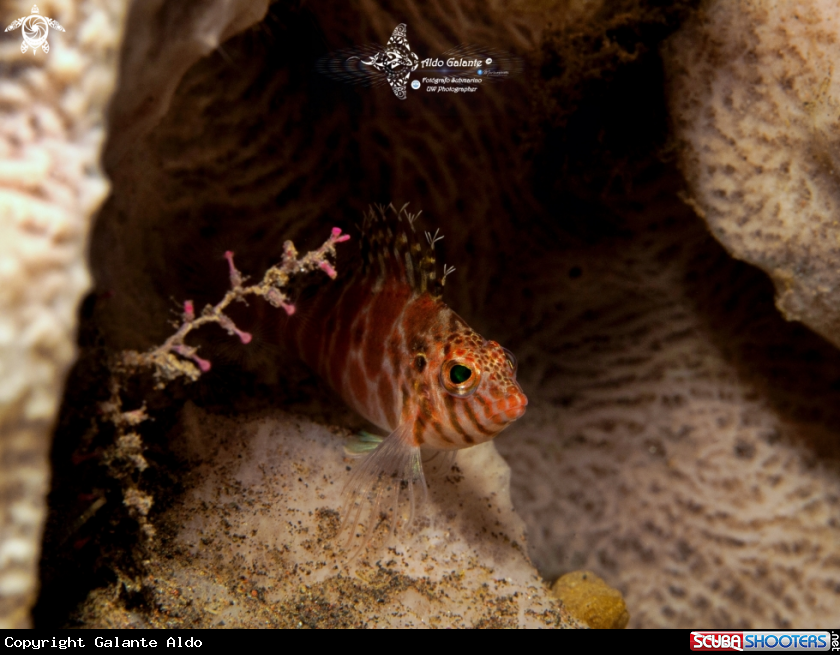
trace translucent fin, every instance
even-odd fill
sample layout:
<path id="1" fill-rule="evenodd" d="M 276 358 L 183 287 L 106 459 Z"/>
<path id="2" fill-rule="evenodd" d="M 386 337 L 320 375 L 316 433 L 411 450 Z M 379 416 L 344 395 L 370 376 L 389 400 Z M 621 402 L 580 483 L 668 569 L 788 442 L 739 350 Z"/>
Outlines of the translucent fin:
<path id="1" fill-rule="evenodd" d="M 431 455 L 424 458 L 423 463 L 429 473 L 430 477 L 444 476 L 449 474 L 455 463 L 458 451 L 456 450 L 435 450 Z"/>
<path id="2" fill-rule="evenodd" d="M 347 531 L 344 549 L 352 552 L 351 559 L 355 559 L 362 550 L 375 542 L 380 547 L 384 546 L 397 529 L 403 526 L 408 527 L 414 520 L 418 500 L 422 503 L 426 497 L 426 486 L 420 448 L 413 443 L 411 423 L 406 423 L 397 428 L 393 433 L 384 439 L 368 435 L 357 438 L 356 443 L 369 451 L 356 466 L 344 492 L 346 497 L 342 511 L 342 523 L 338 536 Z M 371 450 L 375 439 L 379 441 Z"/>

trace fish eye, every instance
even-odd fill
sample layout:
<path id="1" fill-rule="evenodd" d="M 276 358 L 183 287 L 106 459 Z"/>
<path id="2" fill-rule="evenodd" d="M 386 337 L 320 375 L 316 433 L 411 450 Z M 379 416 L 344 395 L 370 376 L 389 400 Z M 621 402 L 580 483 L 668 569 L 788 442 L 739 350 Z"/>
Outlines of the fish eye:
<path id="1" fill-rule="evenodd" d="M 447 392 L 455 396 L 464 397 L 471 395 L 477 387 L 480 380 L 481 374 L 480 370 L 476 364 L 452 359 L 445 362 L 442 367 L 440 378 L 443 385 Z"/>
<path id="2" fill-rule="evenodd" d="M 518 366 L 516 358 L 511 351 L 507 350 L 509 349 L 502 348 L 505 354 L 507 363 L 513 373 L 516 373 Z"/>
<path id="3" fill-rule="evenodd" d="M 449 369 L 449 377 L 451 382 L 455 384 L 460 384 L 468 380 L 472 373 L 471 369 L 462 365 L 455 365 Z"/>

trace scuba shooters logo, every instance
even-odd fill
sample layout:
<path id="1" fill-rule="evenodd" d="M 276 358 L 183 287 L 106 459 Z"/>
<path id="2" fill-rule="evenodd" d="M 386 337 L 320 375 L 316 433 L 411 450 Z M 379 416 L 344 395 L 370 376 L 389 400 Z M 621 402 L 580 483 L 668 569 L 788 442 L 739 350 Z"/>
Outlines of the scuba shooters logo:
<path id="1" fill-rule="evenodd" d="M 522 71 L 521 59 L 506 52 L 491 48 L 463 45 L 451 49 L 439 56 L 421 59 L 411 48 L 408 40 L 406 23 L 397 24 L 385 47 L 372 45 L 350 48 L 330 53 L 320 58 L 316 63 L 316 70 L 332 79 L 345 83 L 367 86 L 379 86 L 387 83 L 396 97 L 401 100 L 407 100 L 407 89 L 419 90 L 424 85 L 427 92 L 447 92 L 464 93 L 477 91 L 483 83 L 497 82 Z M 416 72 L 418 76 L 411 81 L 411 75 Z"/>
<path id="2" fill-rule="evenodd" d="M 839 650 L 837 631 L 787 630 L 787 631 L 692 631 L 690 635 L 690 650 L 695 651 L 763 651 L 802 652 Z"/>
<path id="3" fill-rule="evenodd" d="M 739 651 L 743 651 L 743 637 L 742 633 L 736 632 L 691 632 L 691 650 L 716 650 Z"/>

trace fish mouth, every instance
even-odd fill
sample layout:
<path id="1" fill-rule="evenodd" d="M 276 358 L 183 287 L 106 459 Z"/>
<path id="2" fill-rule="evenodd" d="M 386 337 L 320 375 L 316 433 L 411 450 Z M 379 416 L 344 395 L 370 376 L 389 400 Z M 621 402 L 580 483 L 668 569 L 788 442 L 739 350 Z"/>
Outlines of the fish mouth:
<path id="1" fill-rule="evenodd" d="M 491 416 L 490 419 L 496 421 L 503 418 L 507 424 L 520 418 L 524 415 L 527 405 L 527 401 L 514 407 L 497 413 Z"/>
<path id="2" fill-rule="evenodd" d="M 506 400 L 500 401 L 494 409 L 498 409 L 506 404 L 506 408 L 496 412 L 488 418 L 493 421 L 499 424 L 503 422 L 506 424 L 514 421 L 520 418 L 524 415 L 528 402 L 528 398 L 514 381 L 514 386 L 509 387 Z"/>

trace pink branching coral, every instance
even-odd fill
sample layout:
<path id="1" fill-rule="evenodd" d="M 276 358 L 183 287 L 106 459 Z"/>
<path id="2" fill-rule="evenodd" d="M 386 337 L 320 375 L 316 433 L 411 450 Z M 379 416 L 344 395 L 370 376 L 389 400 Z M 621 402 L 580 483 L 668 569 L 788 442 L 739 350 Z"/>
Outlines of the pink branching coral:
<path id="1" fill-rule="evenodd" d="M 145 403 L 138 409 L 123 412 L 121 394 L 125 380 L 140 368 L 153 366 L 157 389 L 162 389 L 169 382 L 183 375 L 192 381 L 211 369 L 211 362 L 197 355 L 197 348 L 184 343 L 186 336 L 195 329 L 209 323 L 217 323 L 231 335 L 237 335 L 244 345 L 252 340 L 251 334 L 240 329 L 224 311 L 233 301 L 245 302 L 246 296 L 255 295 L 265 298 L 272 306 L 283 309 L 290 315 L 295 312 L 295 307 L 283 291 L 292 276 L 319 269 L 334 279 L 338 274 L 327 258 L 336 256 L 335 245 L 350 239 L 337 228 L 333 228 L 330 237 L 321 247 L 299 258 L 292 241 L 284 242 L 282 262 L 268 269 L 259 284 L 244 286 L 247 279 L 235 266 L 233 252 L 224 253 L 229 267 L 230 289 L 218 304 L 206 306 L 198 317 L 192 300 L 184 300 L 181 318 L 176 331 L 162 344 L 143 353 L 125 350 L 111 366 L 110 399 L 100 405 L 101 414 L 114 428 L 114 443 L 102 453 L 103 463 L 108 467 L 110 475 L 121 482 L 123 502 L 130 516 L 136 520 L 144 537 L 151 540 L 156 533 L 147 517 L 154 501 L 153 497 L 139 489 L 135 472 L 141 473 L 149 466 L 143 454 L 145 448 L 141 436 L 134 428 L 149 418 Z"/>
<path id="2" fill-rule="evenodd" d="M 224 254 L 229 266 L 231 288 L 216 306 L 207 305 L 197 317 L 192 300 L 184 301 L 180 326 L 164 343 L 143 353 L 124 351 L 118 364 L 119 368 L 132 370 L 144 366 L 154 367 L 158 388 L 163 388 L 167 382 L 184 375 L 192 381 L 211 369 L 211 362 L 197 355 L 197 348 L 187 345 L 184 340 L 191 331 L 208 323 L 217 323 L 231 335 L 237 335 L 243 344 L 248 344 L 252 338 L 251 334 L 239 329 L 224 311 L 234 301 L 245 302 L 246 296 L 253 295 L 262 297 L 274 307 L 284 309 L 290 316 L 296 309 L 282 289 L 289 283 L 290 276 L 318 269 L 334 279 L 338 273 L 327 257 L 335 257 L 335 244 L 349 240 L 350 236 L 342 234 L 341 229 L 336 227 L 326 242 L 318 249 L 298 258 L 298 253 L 291 241 L 284 242 L 282 261 L 267 270 L 260 283 L 243 287 L 247 279 L 235 266 L 233 253 L 229 251 Z"/>

